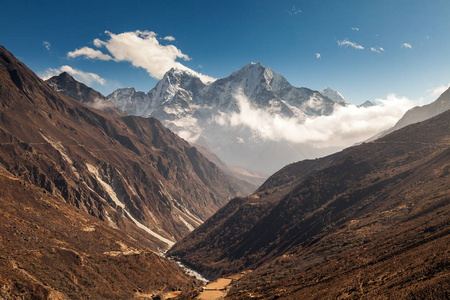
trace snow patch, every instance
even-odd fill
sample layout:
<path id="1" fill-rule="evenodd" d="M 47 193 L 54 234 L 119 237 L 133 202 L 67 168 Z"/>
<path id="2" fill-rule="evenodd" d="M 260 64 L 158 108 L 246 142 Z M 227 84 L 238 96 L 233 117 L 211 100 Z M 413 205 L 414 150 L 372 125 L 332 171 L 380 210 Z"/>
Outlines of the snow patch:
<path id="1" fill-rule="evenodd" d="M 105 209 L 105 216 L 108 222 L 108 225 L 113 228 L 118 229 L 119 229 L 115 223 L 114 223 L 109 214 Z"/>
<path id="2" fill-rule="evenodd" d="M 169 248 L 173 246 L 176 243 L 164 237 L 153 231 L 135 219 L 128 211 L 124 210 L 126 214 L 137 226 L 156 238 L 165 243 L 169 246 Z"/>
<path id="3" fill-rule="evenodd" d="M 61 156 L 70 166 L 72 171 L 75 175 L 78 180 L 80 177 L 79 173 L 78 172 L 73 165 L 73 161 L 72 160 L 67 154 L 65 150 L 65 149 L 61 143 L 61 142 L 53 140 L 47 137 L 41 132 L 40 131 L 41 136 L 53 147 L 59 152 Z"/>
<path id="4" fill-rule="evenodd" d="M 179 219 L 183 222 L 188 229 L 189 231 L 193 231 L 195 228 L 189 223 L 180 215 L 178 215 Z"/>
<path id="5" fill-rule="evenodd" d="M 125 204 L 124 204 L 118 199 L 117 195 L 114 190 L 109 184 L 102 180 L 102 179 L 99 174 L 98 169 L 96 168 L 92 165 L 86 162 L 86 166 L 91 174 L 94 175 L 97 180 L 103 188 L 105 192 L 107 192 L 110 197 L 116 205 L 122 208 L 125 208 Z"/>

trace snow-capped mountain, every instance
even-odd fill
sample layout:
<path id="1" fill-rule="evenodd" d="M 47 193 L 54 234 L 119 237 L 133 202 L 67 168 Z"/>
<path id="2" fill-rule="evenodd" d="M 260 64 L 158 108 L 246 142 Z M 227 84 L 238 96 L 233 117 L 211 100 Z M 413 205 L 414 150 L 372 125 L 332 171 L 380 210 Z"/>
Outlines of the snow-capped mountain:
<path id="1" fill-rule="evenodd" d="M 357 106 L 360 107 L 367 107 L 365 108 L 369 107 L 376 106 L 376 103 L 368 100 L 363 103 Z"/>
<path id="2" fill-rule="evenodd" d="M 170 69 L 153 89 L 146 93 L 137 91 L 133 88 L 118 89 L 107 97 L 116 105 L 116 107 L 132 115 L 157 118 L 165 125 L 190 142 L 197 143 L 211 150 L 227 163 L 258 171 L 271 172 L 290 162 L 317 155 L 304 147 L 298 147 L 282 142 L 272 143 L 246 126 L 238 126 L 233 118 L 242 113 L 245 106 L 249 112 L 256 111 L 301 123 L 308 117 L 312 117 L 331 114 L 336 105 L 343 106 L 347 104 L 339 93 L 328 88 L 321 92 L 292 86 L 283 76 L 275 72 L 269 67 L 265 67 L 259 62 L 247 64 L 239 70 L 226 77 L 207 84 L 191 73 L 182 70 Z M 274 162 L 269 165 L 260 162 L 269 160 Z"/>
<path id="3" fill-rule="evenodd" d="M 328 87 L 321 91 L 320 90 L 321 94 L 338 103 L 346 103 L 346 101 L 344 97 L 338 92 Z"/>

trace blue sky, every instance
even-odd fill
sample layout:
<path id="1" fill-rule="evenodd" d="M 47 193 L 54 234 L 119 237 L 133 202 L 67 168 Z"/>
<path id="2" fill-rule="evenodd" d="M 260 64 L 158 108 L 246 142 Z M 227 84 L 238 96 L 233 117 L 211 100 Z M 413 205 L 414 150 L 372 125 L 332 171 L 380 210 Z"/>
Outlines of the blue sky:
<path id="1" fill-rule="evenodd" d="M 78 73 L 78 78 L 106 95 L 119 87 L 134 87 L 139 90 L 147 91 L 153 88 L 165 66 L 181 64 L 197 72 L 216 78 L 224 77 L 250 62 L 260 61 L 282 75 L 295 86 L 322 89 L 328 86 L 340 92 L 350 102 L 358 104 L 366 100 L 383 99 L 391 93 L 414 100 L 422 98 L 425 103 L 432 101 L 450 82 L 450 0 L 389 0 L 265 1 L 261 0 L 193 1 L 39 1 L 2 0 L 3 13 L 0 22 L 0 43 L 41 76 L 68 70 Z M 151 52 L 168 60 L 160 67 L 155 67 L 155 60 L 144 58 Z M 75 51 L 85 47 L 91 49 L 90 55 Z M 139 42 L 139 47 L 129 41 Z M 103 60 L 98 59 L 101 50 Z M 155 49 L 142 49 L 147 46 Z"/>

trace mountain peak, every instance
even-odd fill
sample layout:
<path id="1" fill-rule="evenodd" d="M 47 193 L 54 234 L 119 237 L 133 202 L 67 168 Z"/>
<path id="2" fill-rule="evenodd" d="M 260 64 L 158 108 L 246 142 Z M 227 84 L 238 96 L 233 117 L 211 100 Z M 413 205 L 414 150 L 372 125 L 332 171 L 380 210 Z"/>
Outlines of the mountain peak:
<path id="1" fill-rule="evenodd" d="M 65 80 L 75 81 L 75 80 L 71 75 L 66 72 L 62 72 L 60 75 L 56 76 L 54 76 Z"/>
<path id="2" fill-rule="evenodd" d="M 365 102 L 357 106 L 360 107 L 367 107 L 365 108 L 375 106 L 377 105 L 373 102 L 368 100 L 367 100 Z"/>
<path id="3" fill-rule="evenodd" d="M 334 90 L 329 87 L 327 87 L 323 90 L 319 92 L 324 96 L 327 97 L 333 101 L 337 103 L 346 103 L 346 101 L 344 97 L 337 91 Z"/>
<path id="4" fill-rule="evenodd" d="M 179 78 L 182 77 L 193 78 L 197 78 L 200 80 L 201 80 L 199 76 L 194 72 L 188 69 L 184 69 L 173 67 L 168 71 L 167 71 L 163 77 L 164 80 L 164 78 L 173 77 Z"/>

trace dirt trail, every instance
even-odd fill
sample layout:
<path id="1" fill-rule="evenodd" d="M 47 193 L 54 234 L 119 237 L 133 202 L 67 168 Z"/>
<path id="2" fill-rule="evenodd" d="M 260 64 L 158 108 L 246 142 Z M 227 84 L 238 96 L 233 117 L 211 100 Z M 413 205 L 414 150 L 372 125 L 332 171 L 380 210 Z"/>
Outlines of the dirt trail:
<path id="1" fill-rule="evenodd" d="M 203 300 L 210 300 L 223 299 L 227 294 L 231 284 L 235 280 L 237 280 L 244 276 L 248 272 L 241 272 L 243 273 L 234 274 L 227 276 L 219 278 L 215 281 L 211 282 L 205 286 L 196 299 Z"/>

